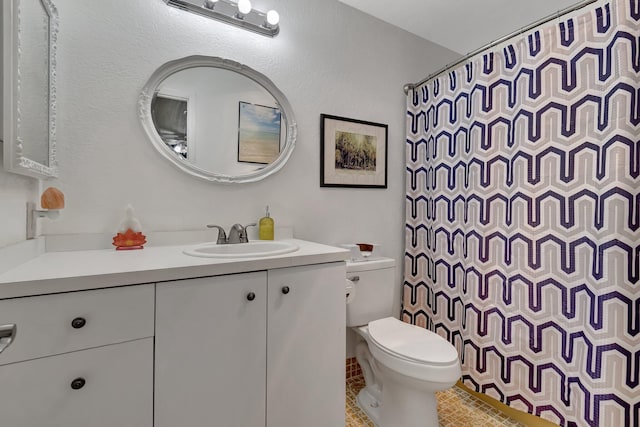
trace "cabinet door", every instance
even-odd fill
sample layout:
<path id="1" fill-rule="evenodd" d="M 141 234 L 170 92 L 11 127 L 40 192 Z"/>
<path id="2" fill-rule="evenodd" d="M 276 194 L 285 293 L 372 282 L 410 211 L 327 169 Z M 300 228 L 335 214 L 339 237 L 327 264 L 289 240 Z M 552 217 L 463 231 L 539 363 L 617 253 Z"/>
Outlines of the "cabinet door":
<path id="1" fill-rule="evenodd" d="M 267 427 L 343 427 L 345 423 L 345 375 L 344 371 L 345 355 L 345 282 L 346 272 L 344 263 L 337 263 L 272 270 L 268 271 L 267 384 Z"/>
<path id="2" fill-rule="evenodd" d="M 155 427 L 265 427 L 266 313 L 266 272 L 259 272 L 161 283 L 156 286 L 156 340 Z"/>
<path id="3" fill-rule="evenodd" d="M 7 365 L 0 366 L 0 426 L 12 427 L 152 427 L 153 421 L 153 338 L 140 340 Z"/>

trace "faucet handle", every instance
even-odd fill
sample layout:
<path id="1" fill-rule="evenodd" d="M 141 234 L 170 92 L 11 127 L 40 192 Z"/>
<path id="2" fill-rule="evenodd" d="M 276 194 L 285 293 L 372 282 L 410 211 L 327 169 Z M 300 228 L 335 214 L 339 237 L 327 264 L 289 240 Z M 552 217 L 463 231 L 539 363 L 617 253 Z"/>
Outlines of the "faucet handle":
<path id="1" fill-rule="evenodd" d="M 244 242 L 247 243 L 249 242 L 248 234 L 247 229 L 249 227 L 253 227 L 257 226 L 257 223 L 252 223 L 244 226 Z"/>
<path id="2" fill-rule="evenodd" d="M 226 234 L 224 229 L 220 226 L 212 224 L 209 224 L 205 226 L 208 228 L 214 228 L 218 229 L 218 233 L 217 244 L 227 244 L 228 242 Z"/>

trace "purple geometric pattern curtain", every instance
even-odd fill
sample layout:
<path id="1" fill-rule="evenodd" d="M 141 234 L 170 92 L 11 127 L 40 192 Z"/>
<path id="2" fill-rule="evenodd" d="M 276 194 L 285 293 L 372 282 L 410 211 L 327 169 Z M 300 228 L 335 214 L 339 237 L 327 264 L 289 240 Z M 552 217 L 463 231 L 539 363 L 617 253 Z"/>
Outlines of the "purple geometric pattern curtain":
<path id="1" fill-rule="evenodd" d="M 640 8 L 639 0 L 615 0 L 598 3 L 517 38 L 497 50 L 478 55 L 465 64 L 410 91 L 407 105 L 406 242 L 403 320 L 432 329 L 452 342 L 460 354 L 465 385 L 514 407 L 564 426 L 640 427 Z"/>

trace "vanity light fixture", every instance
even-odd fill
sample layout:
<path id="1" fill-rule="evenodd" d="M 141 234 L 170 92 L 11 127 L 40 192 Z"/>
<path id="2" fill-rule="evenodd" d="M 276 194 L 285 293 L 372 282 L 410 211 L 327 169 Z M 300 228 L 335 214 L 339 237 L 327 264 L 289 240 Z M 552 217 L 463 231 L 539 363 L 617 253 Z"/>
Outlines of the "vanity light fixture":
<path id="1" fill-rule="evenodd" d="M 250 0 L 238 0 L 237 7 L 238 7 L 238 11 L 235 16 L 237 19 L 241 19 L 243 20 L 245 16 L 251 12 L 252 8 L 252 6 Z"/>
<path id="2" fill-rule="evenodd" d="M 218 0 L 204 0 L 203 8 L 204 7 L 208 9 L 213 10 Z"/>
<path id="3" fill-rule="evenodd" d="M 266 36 L 273 37 L 279 33 L 279 14 L 275 10 L 271 10 L 266 13 L 253 9 L 250 0 L 240 0 L 236 1 L 228 0 L 164 0 L 168 5 L 203 16 L 214 19 L 252 31 Z"/>
<path id="4" fill-rule="evenodd" d="M 266 17 L 266 21 L 264 25 L 268 28 L 273 28 L 278 26 L 280 17 L 278 12 L 274 10 L 269 10 L 267 13 Z"/>

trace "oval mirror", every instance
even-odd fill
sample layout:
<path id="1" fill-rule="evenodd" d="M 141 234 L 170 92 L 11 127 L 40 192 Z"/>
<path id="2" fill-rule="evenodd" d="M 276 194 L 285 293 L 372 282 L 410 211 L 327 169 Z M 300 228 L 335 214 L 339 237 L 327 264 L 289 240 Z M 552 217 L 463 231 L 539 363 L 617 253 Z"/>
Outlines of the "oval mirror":
<path id="1" fill-rule="evenodd" d="M 248 67 L 233 61 L 215 57 L 191 56 L 166 63 L 154 72 L 140 95 L 140 118 L 147 134 L 156 149 L 175 166 L 192 175 L 212 181 L 234 183 L 258 181 L 282 168 L 292 153 L 296 137 L 296 125 L 293 112 L 285 96 L 267 77 Z"/>

